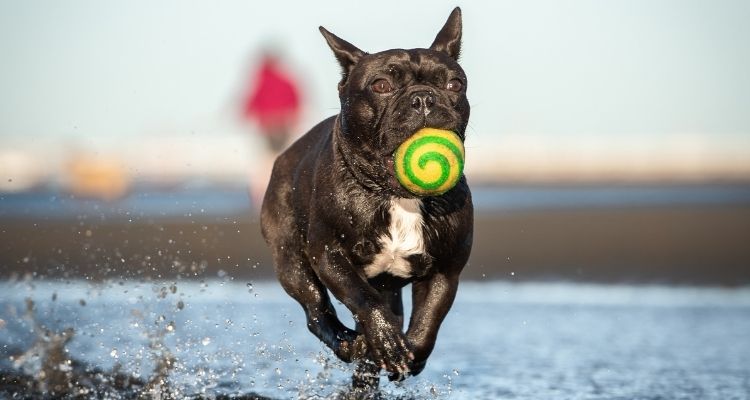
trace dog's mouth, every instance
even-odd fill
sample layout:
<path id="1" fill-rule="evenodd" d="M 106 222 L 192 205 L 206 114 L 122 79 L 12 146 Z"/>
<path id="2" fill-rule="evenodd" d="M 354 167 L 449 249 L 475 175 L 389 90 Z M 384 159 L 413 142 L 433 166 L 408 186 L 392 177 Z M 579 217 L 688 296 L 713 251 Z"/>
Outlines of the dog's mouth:
<path id="1" fill-rule="evenodd" d="M 381 178 L 381 188 L 385 189 L 394 195 L 404 197 L 410 197 L 414 194 L 410 192 L 402 185 L 397 176 L 395 155 L 401 146 L 410 139 L 425 126 L 421 126 L 413 130 L 407 129 L 408 130 L 398 129 L 401 131 L 412 131 L 409 135 L 402 140 L 396 143 L 391 142 L 386 144 L 381 142 L 382 149 L 379 155 L 381 162 L 382 173 Z M 427 125 L 431 128 L 441 130 L 450 131 L 460 135 L 462 142 L 464 137 L 458 133 L 458 125 L 455 121 L 451 121 L 441 124 L 433 124 Z M 395 131 L 386 133 L 391 133 L 395 136 Z"/>
<path id="2" fill-rule="evenodd" d="M 436 155 L 446 162 L 454 160 L 445 166 L 439 162 L 436 164 L 441 165 L 440 169 L 444 172 L 440 179 L 444 179 L 452 174 L 450 170 L 455 171 L 458 165 L 463 162 L 461 155 L 458 160 L 450 154 L 456 154 L 456 140 L 463 142 L 463 136 L 457 133 L 455 129 L 449 129 L 433 128 L 433 131 L 427 131 L 422 134 L 417 131 L 404 141 L 398 144 L 394 150 L 386 154 L 380 154 L 382 170 L 381 187 L 389 191 L 394 195 L 404 197 L 411 197 L 416 194 L 407 187 L 423 185 L 421 179 L 409 174 L 420 175 L 415 172 L 405 172 L 412 169 L 401 165 L 397 168 L 397 163 L 408 163 L 406 156 L 411 153 L 411 161 L 415 160 L 414 156 L 418 154 L 417 159 L 421 168 L 424 160 L 430 160 L 430 156 Z M 447 132 L 439 134 L 434 130 L 451 131 L 453 135 L 444 136 Z M 420 141 L 425 139 L 429 140 L 415 146 L 414 140 Z M 430 182 L 437 182 L 436 176 L 429 178 L 425 177 Z M 434 142 L 434 140 L 443 140 L 443 142 Z M 406 149 L 402 148 L 406 145 Z M 463 147 L 461 151 L 463 155 Z"/>
<path id="3" fill-rule="evenodd" d="M 396 176 L 395 166 L 395 162 L 392 154 L 382 157 L 382 163 L 384 167 L 387 184 L 389 188 L 395 191 L 401 191 L 402 187 Z"/>

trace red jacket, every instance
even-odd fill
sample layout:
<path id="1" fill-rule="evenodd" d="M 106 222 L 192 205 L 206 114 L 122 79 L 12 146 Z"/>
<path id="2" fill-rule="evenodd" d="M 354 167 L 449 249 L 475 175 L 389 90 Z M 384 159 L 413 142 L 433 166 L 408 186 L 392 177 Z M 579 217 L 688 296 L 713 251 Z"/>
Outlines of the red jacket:
<path id="1" fill-rule="evenodd" d="M 280 130 L 289 129 L 297 120 L 299 112 L 300 100 L 297 86 L 293 78 L 281 69 L 274 57 L 265 57 L 254 79 L 254 86 L 246 98 L 244 109 L 244 115 L 248 118 L 257 120 L 263 134 L 272 134 Z"/>

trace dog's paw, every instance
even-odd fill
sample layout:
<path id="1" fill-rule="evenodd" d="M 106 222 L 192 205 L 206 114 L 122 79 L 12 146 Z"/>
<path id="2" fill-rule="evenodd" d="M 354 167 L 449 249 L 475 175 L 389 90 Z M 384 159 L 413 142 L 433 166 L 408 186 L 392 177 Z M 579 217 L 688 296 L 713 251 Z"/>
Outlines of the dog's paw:
<path id="1" fill-rule="evenodd" d="M 411 376 L 415 376 L 421 373 L 425 367 L 426 363 L 426 359 L 421 359 L 423 360 L 412 360 L 409 365 L 410 370 L 409 375 Z"/>
<path id="2" fill-rule="evenodd" d="M 366 357 L 368 349 L 365 337 L 361 334 L 354 337 L 348 337 L 345 339 L 339 339 L 334 352 L 338 358 L 345 362 L 351 362 L 355 360 L 361 359 Z"/>
<path id="3" fill-rule="evenodd" d="M 352 331 L 347 329 L 347 330 L 336 335 L 336 341 L 333 348 L 334 352 L 338 358 L 347 363 L 364 357 L 367 353 L 367 348 L 366 341 L 363 335 L 359 334 L 355 331 Z"/>
<path id="4" fill-rule="evenodd" d="M 408 370 L 404 373 L 388 373 L 388 379 L 393 382 L 400 382 L 409 377 L 418 375 L 422 372 L 426 364 L 426 360 L 411 360 L 408 364 Z"/>
<path id="5" fill-rule="evenodd" d="M 353 343 L 352 348 L 352 359 L 355 360 L 362 359 L 366 357 L 368 352 L 368 349 L 365 336 L 359 334 Z"/>
<path id="6" fill-rule="evenodd" d="M 367 320 L 364 324 L 370 359 L 383 369 L 391 373 L 404 374 L 408 374 L 409 370 L 409 362 L 415 358 L 411 351 L 395 317 L 388 311 L 378 309 L 374 309 L 370 313 Z"/>

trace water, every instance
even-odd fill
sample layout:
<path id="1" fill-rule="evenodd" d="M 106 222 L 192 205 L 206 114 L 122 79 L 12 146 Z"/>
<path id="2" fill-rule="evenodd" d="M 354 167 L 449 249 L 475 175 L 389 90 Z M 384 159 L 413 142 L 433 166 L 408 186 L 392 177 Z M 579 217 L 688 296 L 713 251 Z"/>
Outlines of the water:
<path id="1" fill-rule="evenodd" d="M 67 219 L 85 216 L 89 219 L 121 218 L 126 219 L 155 218 L 178 218 L 187 217 L 195 219 L 247 214 L 253 211 L 247 188 L 232 186 L 188 185 L 169 189 L 153 187 L 137 187 L 128 196 L 112 202 L 75 197 L 53 188 L 47 188 L 29 192 L 0 194 L 0 218 L 26 218 Z M 615 207 L 694 206 L 750 205 L 750 184 L 696 184 L 692 185 L 539 185 L 473 186 L 472 191 L 475 207 L 479 211 L 521 211 L 545 209 Z"/>
<path id="2" fill-rule="evenodd" d="M 383 398 L 459 399 L 750 399 L 750 288 L 735 289 L 545 283 L 464 282 L 453 309 L 445 321 L 434 352 L 423 373 L 399 386 L 382 381 Z M 301 309 L 273 282 L 212 281 L 145 282 L 23 281 L 0 283 L 0 370 L 5 374 L 37 375 L 43 363 L 29 348 L 50 347 L 50 342 L 65 343 L 56 365 L 86 366 L 84 371 L 98 371 L 110 383 L 127 376 L 131 387 L 111 384 L 110 398 L 125 397 L 147 389 L 178 398 L 194 396 L 243 395 L 257 394 L 274 398 L 326 398 L 345 391 L 353 368 L 336 360 L 307 330 Z M 28 299 L 34 302 L 33 312 L 28 313 Z"/>
<path id="3" fill-rule="evenodd" d="M 0 194 L 0 218 L 25 218 L 68 219 L 84 216 L 91 220 L 112 218 L 129 219 L 152 218 L 180 218 L 187 217 L 197 219 L 248 213 L 251 209 L 251 201 L 247 188 L 230 186 L 186 186 L 168 189 L 153 187 L 137 187 L 125 197 L 112 201 L 107 201 L 89 198 L 79 198 L 62 192 L 54 188 L 44 188 L 34 191 Z"/>
<path id="4" fill-rule="evenodd" d="M 730 206 L 750 204 L 750 185 L 736 184 L 698 184 L 692 185 L 682 184 L 622 185 L 594 184 L 590 185 L 535 185 L 479 186 L 472 187 L 473 200 L 478 211 L 524 211 L 544 209 L 583 209 L 600 208 L 702 206 Z"/>

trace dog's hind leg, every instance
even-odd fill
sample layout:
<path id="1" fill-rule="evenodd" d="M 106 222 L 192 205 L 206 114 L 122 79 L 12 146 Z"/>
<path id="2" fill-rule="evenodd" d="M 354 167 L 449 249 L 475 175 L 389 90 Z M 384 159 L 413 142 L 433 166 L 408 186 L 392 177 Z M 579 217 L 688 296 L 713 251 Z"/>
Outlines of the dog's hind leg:
<path id="1" fill-rule="evenodd" d="M 352 376 L 352 389 L 356 392 L 371 392 L 377 390 L 379 383 L 379 377 L 380 367 L 368 359 L 363 359 L 358 361 Z"/>
<path id="2" fill-rule="evenodd" d="M 403 309 L 402 292 L 402 288 L 396 289 L 383 289 L 379 291 L 385 302 L 389 307 L 398 320 L 399 325 L 403 330 L 404 314 Z"/>
<path id="3" fill-rule="evenodd" d="M 377 390 L 380 380 L 379 376 L 381 367 L 378 365 L 368 357 L 365 357 L 358 360 L 352 378 L 352 386 L 355 396 L 359 394 L 365 394 Z M 362 326 L 357 322 L 356 327 L 357 331 L 362 332 L 363 330 Z"/>

